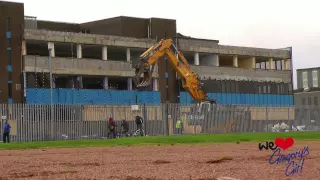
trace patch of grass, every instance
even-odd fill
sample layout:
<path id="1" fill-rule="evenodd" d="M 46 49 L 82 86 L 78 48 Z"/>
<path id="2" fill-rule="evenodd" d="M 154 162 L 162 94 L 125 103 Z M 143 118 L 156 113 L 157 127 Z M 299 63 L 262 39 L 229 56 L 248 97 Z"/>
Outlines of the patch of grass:
<path id="1" fill-rule="evenodd" d="M 247 138 L 240 138 L 239 140 L 243 142 L 248 142 L 252 140 L 248 138 Z"/>
<path id="2" fill-rule="evenodd" d="M 278 137 L 286 138 L 291 136 L 295 141 L 304 140 L 320 140 L 320 132 L 287 132 L 285 133 L 243 133 L 221 134 L 199 135 L 168 136 L 141 137 L 127 138 L 104 140 L 76 140 L 54 141 L 33 142 L 23 143 L 17 143 L 15 142 L 7 144 L 3 143 L 0 144 L 0 149 L 26 149 L 49 148 L 76 147 L 85 147 L 118 146 L 147 145 L 155 145 L 168 144 L 166 145 L 175 144 L 185 144 L 208 143 L 227 143 L 234 142 L 232 143 L 241 142 L 255 142 L 268 141 L 273 140 Z"/>

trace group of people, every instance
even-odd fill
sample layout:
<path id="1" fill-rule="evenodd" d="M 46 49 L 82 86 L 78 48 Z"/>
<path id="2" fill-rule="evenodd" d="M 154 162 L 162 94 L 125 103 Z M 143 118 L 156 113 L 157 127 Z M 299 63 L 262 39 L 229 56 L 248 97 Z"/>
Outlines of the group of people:
<path id="1" fill-rule="evenodd" d="M 118 134 L 116 130 L 116 126 L 117 126 L 115 122 L 112 117 L 110 117 L 108 123 L 109 132 L 108 133 L 108 138 L 115 138 L 119 135 Z M 137 132 L 139 132 L 139 135 L 142 136 L 144 135 L 143 126 L 143 118 L 139 116 L 136 116 L 135 118 L 135 122 L 137 126 Z M 129 125 L 127 121 L 126 120 L 122 120 L 121 126 L 122 130 L 122 136 L 126 136 L 126 137 L 130 136 L 129 131 Z"/>
<path id="2" fill-rule="evenodd" d="M 108 133 L 108 138 L 116 138 L 118 135 L 116 131 L 116 124 L 112 117 L 110 117 L 108 123 L 109 132 Z M 3 127 L 3 142 L 5 143 L 9 143 L 10 141 L 10 137 L 9 139 L 10 133 L 10 131 L 11 127 L 7 120 Z M 136 116 L 135 118 L 135 122 L 137 127 L 137 131 L 135 132 L 139 133 L 140 136 L 144 136 L 143 125 L 143 118 L 139 116 Z M 122 132 L 121 132 L 123 136 L 130 136 L 129 133 L 129 125 L 127 121 L 125 120 L 123 120 L 121 124 Z M 180 118 L 179 118 L 176 123 L 176 128 L 177 134 L 181 134 L 182 132 L 182 128 Z"/>

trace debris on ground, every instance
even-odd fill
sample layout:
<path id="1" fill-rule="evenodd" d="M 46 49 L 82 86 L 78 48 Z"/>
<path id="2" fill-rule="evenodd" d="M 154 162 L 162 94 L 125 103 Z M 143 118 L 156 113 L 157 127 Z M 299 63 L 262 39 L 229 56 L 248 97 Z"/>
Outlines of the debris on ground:
<path id="1" fill-rule="evenodd" d="M 232 160 L 234 159 L 231 157 L 226 156 L 219 159 L 215 160 L 210 160 L 205 163 L 212 164 L 221 163 L 225 161 Z"/>

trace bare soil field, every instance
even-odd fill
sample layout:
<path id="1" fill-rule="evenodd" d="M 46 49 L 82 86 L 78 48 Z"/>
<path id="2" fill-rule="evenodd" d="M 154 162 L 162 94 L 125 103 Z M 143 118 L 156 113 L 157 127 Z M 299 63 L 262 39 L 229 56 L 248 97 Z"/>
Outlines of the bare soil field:
<path id="1" fill-rule="evenodd" d="M 142 179 L 149 180 L 175 179 L 180 180 L 255 180 L 318 180 L 320 176 L 320 141 L 307 141 L 303 142 L 296 142 L 294 146 L 285 151 L 281 150 L 281 154 L 286 155 L 292 152 L 301 151 L 307 145 L 309 148 L 309 155 L 305 157 L 302 171 L 290 176 L 285 175 L 287 163 L 283 164 L 270 164 L 269 159 L 272 154 L 272 150 L 265 150 L 259 151 L 257 143 L 208 144 L 184 145 L 165 145 L 143 146 L 124 146 L 96 148 L 66 148 L 26 150 L 4 150 L 0 151 L 0 180 L 19 179 L 48 179 L 52 180 L 57 179 L 88 180 L 93 179 L 100 180 L 138 180 Z M 292 171 L 293 167 L 291 167 L 288 172 Z M 294 161 L 299 162 L 298 158 Z"/>

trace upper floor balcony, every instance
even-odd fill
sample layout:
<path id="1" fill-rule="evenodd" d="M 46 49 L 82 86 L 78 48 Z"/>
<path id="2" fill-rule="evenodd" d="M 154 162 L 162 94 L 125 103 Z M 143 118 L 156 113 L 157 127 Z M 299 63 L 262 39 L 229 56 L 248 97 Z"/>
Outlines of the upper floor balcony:
<path id="1" fill-rule="evenodd" d="M 126 61 L 106 60 L 108 61 L 103 60 L 82 58 L 80 59 L 75 58 L 57 57 L 53 57 L 52 60 L 52 70 L 54 74 L 73 75 L 84 75 L 107 76 L 117 76 L 130 77 L 134 76 L 134 70 L 131 63 Z M 225 67 L 205 66 L 201 66 L 191 65 L 192 70 L 198 74 L 201 79 L 228 79 L 235 80 L 258 81 L 269 81 L 291 83 L 291 72 L 289 71 L 262 69 L 243 68 Z M 49 72 L 48 56 L 38 56 L 28 55 L 24 57 L 24 70 L 27 72 Z M 158 68 L 156 67 L 153 74 L 153 77 L 158 78 Z"/>
<path id="2" fill-rule="evenodd" d="M 64 32 L 43 30 L 25 29 L 24 40 L 22 44 L 23 55 L 25 55 L 25 62 L 24 71 L 48 72 L 48 60 L 49 53 L 48 49 L 52 49 L 50 54 L 53 58 L 53 73 L 60 74 L 94 75 L 109 76 L 120 76 L 131 77 L 135 74 L 131 65 L 136 63 L 142 53 L 157 42 L 152 39 L 140 39 L 124 37 Z M 201 78 L 245 80 L 266 81 L 291 82 L 291 49 L 267 49 L 251 48 L 219 45 L 217 42 L 208 42 L 205 40 L 194 40 L 192 45 L 192 40 L 182 39 L 178 43 L 178 47 L 183 53 L 194 71 L 199 74 Z M 153 77 L 158 77 L 157 68 L 156 67 Z"/>

